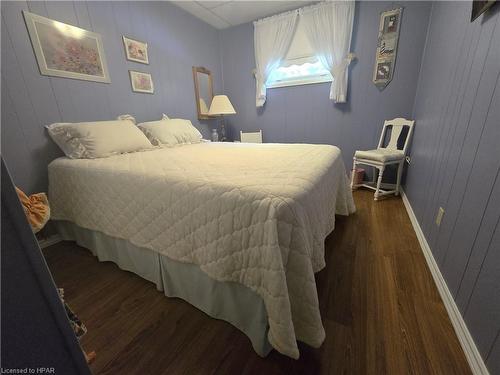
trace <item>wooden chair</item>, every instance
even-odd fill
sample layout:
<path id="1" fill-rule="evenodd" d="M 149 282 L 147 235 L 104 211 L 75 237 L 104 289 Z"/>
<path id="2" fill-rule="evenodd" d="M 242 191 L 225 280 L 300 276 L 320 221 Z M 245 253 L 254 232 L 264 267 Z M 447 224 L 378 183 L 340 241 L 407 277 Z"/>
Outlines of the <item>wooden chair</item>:
<path id="1" fill-rule="evenodd" d="M 262 138 L 262 130 L 257 131 L 259 132 L 244 132 L 240 131 L 240 141 L 246 143 L 263 143 Z"/>
<path id="2" fill-rule="evenodd" d="M 385 120 L 377 149 L 365 151 L 356 151 L 353 160 L 353 169 L 351 177 L 351 189 L 361 186 L 375 190 L 374 200 L 377 200 L 381 196 L 392 194 L 398 195 L 400 191 L 400 185 L 402 172 L 410 138 L 412 134 L 415 121 L 402 118 L 395 118 L 394 120 Z M 354 172 L 359 164 L 370 166 L 379 171 L 378 178 L 375 183 L 375 173 L 371 183 L 354 184 Z M 382 179 L 386 165 L 398 164 L 397 179 L 396 184 L 382 184 Z M 404 144 L 402 148 L 398 148 L 399 139 L 405 126 L 409 128 L 404 140 Z M 389 127 L 391 131 L 389 142 L 384 147 L 384 143 Z M 382 185 L 394 188 L 391 190 L 381 190 Z"/>

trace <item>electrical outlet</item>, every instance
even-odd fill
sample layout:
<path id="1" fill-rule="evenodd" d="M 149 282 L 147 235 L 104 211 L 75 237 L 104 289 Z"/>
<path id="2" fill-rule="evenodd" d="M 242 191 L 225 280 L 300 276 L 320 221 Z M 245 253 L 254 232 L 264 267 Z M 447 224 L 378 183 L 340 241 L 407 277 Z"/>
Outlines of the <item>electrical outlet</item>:
<path id="1" fill-rule="evenodd" d="M 411 160 L 410 156 L 406 156 L 405 159 L 407 164 L 410 165 L 411 161 Z"/>
<path id="2" fill-rule="evenodd" d="M 445 212 L 444 208 L 440 207 L 439 207 L 435 222 L 438 227 L 440 226 L 443 216 Z"/>

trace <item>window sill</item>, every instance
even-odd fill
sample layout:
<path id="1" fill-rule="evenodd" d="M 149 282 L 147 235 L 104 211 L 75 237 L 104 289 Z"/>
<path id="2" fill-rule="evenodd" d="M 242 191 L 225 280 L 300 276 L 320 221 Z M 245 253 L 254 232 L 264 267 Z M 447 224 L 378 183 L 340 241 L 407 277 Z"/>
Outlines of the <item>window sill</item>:
<path id="1" fill-rule="evenodd" d="M 321 83 L 332 82 L 332 78 L 327 76 L 323 77 L 319 76 L 321 77 L 314 77 L 306 78 L 298 80 L 294 80 L 277 82 L 265 86 L 269 89 L 275 88 L 279 88 L 292 86 L 296 86 Z"/>

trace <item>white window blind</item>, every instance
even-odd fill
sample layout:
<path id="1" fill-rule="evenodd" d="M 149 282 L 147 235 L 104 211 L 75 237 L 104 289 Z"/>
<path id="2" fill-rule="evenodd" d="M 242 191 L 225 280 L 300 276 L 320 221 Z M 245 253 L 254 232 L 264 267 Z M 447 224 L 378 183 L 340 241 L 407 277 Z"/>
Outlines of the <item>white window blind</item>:
<path id="1" fill-rule="evenodd" d="M 317 58 L 304 28 L 303 24 L 299 19 L 288 51 L 285 58 L 281 61 L 280 66 L 272 71 L 266 83 L 267 88 L 273 88 L 309 84 L 325 82 L 332 82 L 332 77 L 329 71 L 324 68 Z"/>
<path id="2" fill-rule="evenodd" d="M 303 25 L 299 18 L 297 27 L 289 49 L 287 54 L 284 60 L 280 65 L 282 67 L 287 67 L 293 65 L 301 65 L 305 63 L 313 63 L 317 61 L 314 51 L 305 32 Z"/>

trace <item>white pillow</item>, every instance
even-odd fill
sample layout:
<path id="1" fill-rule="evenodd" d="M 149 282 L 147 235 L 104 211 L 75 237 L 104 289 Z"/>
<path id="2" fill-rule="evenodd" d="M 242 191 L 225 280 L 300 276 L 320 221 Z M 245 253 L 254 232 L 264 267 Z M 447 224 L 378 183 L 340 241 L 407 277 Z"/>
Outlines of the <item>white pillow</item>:
<path id="1" fill-rule="evenodd" d="M 182 119 L 163 119 L 163 120 L 141 123 L 137 125 L 146 135 L 153 145 L 158 146 L 174 146 L 180 144 L 201 143 L 202 134 L 192 125 L 191 121 Z"/>
<path id="2" fill-rule="evenodd" d="M 46 126 L 51 137 L 54 141 L 68 157 L 74 159 L 85 158 L 89 159 L 107 157 L 112 155 L 149 149 L 153 147 L 151 143 L 147 138 L 134 124 L 131 120 L 117 120 L 115 121 L 107 121 L 72 123 L 56 123 Z"/>
<path id="3" fill-rule="evenodd" d="M 125 115 L 120 115 L 115 119 L 120 120 L 130 120 L 135 124 L 136 124 L 136 120 L 135 117 L 129 114 L 123 114 Z"/>

